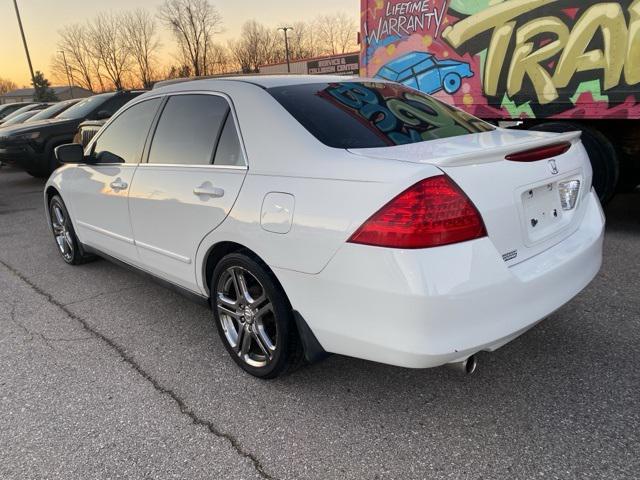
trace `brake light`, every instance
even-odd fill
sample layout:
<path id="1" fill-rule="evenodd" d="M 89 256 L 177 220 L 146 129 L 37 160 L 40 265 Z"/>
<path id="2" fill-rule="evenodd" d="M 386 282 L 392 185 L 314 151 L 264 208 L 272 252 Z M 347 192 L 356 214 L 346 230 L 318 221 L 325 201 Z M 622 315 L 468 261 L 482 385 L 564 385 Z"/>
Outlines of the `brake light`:
<path id="1" fill-rule="evenodd" d="M 542 147 L 532 149 L 507 155 L 506 160 L 521 162 L 531 162 L 546 159 L 564 154 L 571 148 L 571 143 L 567 142 L 559 143 Z"/>
<path id="2" fill-rule="evenodd" d="M 477 209 L 463 191 L 447 175 L 442 175 L 424 179 L 398 195 L 372 216 L 350 237 L 347 242 L 392 248 L 415 249 L 446 245 L 483 237 L 487 235 L 484 223 Z"/>

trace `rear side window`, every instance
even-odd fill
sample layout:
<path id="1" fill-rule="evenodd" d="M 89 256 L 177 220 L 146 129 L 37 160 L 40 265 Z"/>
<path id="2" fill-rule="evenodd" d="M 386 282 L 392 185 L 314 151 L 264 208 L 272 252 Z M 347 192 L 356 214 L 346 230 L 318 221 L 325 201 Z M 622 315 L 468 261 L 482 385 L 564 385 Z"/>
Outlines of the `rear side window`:
<path id="1" fill-rule="evenodd" d="M 146 138 L 161 101 L 159 97 L 141 102 L 129 108 L 112 121 L 99 136 L 93 146 L 92 153 L 98 163 L 139 163 Z"/>
<path id="2" fill-rule="evenodd" d="M 335 82 L 297 85 L 269 88 L 269 93 L 314 136 L 325 145 L 336 148 L 371 148 L 414 143 L 494 130 L 491 125 L 420 92 L 398 84 L 377 82 Z"/>
<path id="3" fill-rule="evenodd" d="M 178 164 L 207 165 L 213 163 L 214 147 L 218 138 L 223 124 L 229 112 L 228 102 L 220 96 L 208 95 L 177 95 L 169 98 L 164 108 L 155 132 L 149 156 L 149 163 L 158 164 Z"/>
<path id="4" fill-rule="evenodd" d="M 216 149 L 214 164 L 224 166 L 244 166 L 245 164 L 235 123 L 232 115 L 228 113 L 227 118 Z"/>

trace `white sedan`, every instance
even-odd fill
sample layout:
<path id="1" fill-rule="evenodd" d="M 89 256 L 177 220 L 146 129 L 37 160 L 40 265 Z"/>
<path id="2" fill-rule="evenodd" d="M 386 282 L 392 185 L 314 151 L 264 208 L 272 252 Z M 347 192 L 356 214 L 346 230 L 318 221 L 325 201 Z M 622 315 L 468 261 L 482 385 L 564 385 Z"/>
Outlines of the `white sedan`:
<path id="1" fill-rule="evenodd" d="M 48 220 L 63 260 L 76 265 L 98 255 L 126 264 L 211 305 L 218 334 L 234 361 L 252 375 L 269 379 L 287 371 L 304 359 L 312 362 L 330 352 L 417 369 L 454 363 L 470 373 L 476 366 L 474 354 L 503 346 L 570 300 L 592 280 L 601 266 L 604 219 L 598 199 L 591 187 L 592 170 L 578 133 L 556 134 L 499 129 L 408 87 L 391 82 L 340 77 L 285 76 L 208 79 L 165 85 L 136 98 L 117 113 L 84 149 L 75 143 L 57 148 L 58 159 L 64 164 L 47 182 L 45 193 Z"/>

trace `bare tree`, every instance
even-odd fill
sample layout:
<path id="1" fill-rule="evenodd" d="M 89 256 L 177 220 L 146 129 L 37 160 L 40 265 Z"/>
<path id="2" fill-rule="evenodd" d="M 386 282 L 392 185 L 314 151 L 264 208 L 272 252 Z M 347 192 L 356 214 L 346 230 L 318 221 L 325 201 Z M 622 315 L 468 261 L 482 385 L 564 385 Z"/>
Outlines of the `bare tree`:
<path id="1" fill-rule="evenodd" d="M 335 55 L 344 53 L 357 48 L 357 28 L 355 19 L 343 12 L 328 15 L 324 15 L 317 17 L 315 24 L 318 34 L 318 40 L 323 53 Z"/>
<path id="2" fill-rule="evenodd" d="M 208 74 L 208 68 L 211 62 L 210 56 L 215 48 L 213 44 L 213 36 L 221 32 L 222 18 L 217 9 L 206 0 L 165 0 L 159 11 L 159 15 L 161 19 L 173 33 L 178 45 L 184 63 L 189 65 L 194 75 L 199 76 Z"/>
<path id="3" fill-rule="evenodd" d="M 63 51 L 66 57 L 70 75 L 73 77 L 74 83 L 91 91 L 94 91 L 95 73 L 91 56 L 87 46 L 87 30 L 84 26 L 77 24 L 74 24 L 62 27 L 59 31 L 60 39 L 57 44 L 58 50 Z M 66 82 L 67 74 L 62 56 L 60 55 L 54 55 L 52 62 L 52 71 L 55 79 Z"/>
<path id="4" fill-rule="evenodd" d="M 97 67 L 99 72 L 101 66 L 115 88 L 119 90 L 124 88 L 125 73 L 129 70 L 131 57 L 128 45 L 126 38 L 126 34 L 123 30 L 123 17 L 110 13 L 100 13 L 90 25 L 88 38 L 90 42 L 88 48 L 94 60 L 98 60 Z"/>
<path id="5" fill-rule="evenodd" d="M 312 24 L 302 21 L 297 21 L 292 24 L 293 29 L 288 33 L 289 37 L 289 42 L 290 58 L 293 60 L 317 56 L 321 53 L 320 47 L 318 43 L 318 39 Z"/>
<path id="6" fill-rule="evenodd" d="M 268 28 L 254 20 L 251 20 L 244 23 L 241 31 L 241 35 L 239 39 L 229 42 L 229 50 L 239 66 L 242 72 L 247 73 L 258 72 L 261 65 L 279 62 L 284 60 L 284 44 L 276 29 L 272 28 Z"/>
<path id="7" fill-rule="evenodd" d="M 227 73 L 231 71 L 234 71 L 232 59 L 227 48 L 226 49 L 223 45 L 212 43 L 208 56 L 207 63 L 207 68 L 208 74 L 218 74 Z"/>
<path id="8" fill-rule="evenodd" d="M 122 29 L 125 39 L 126 45 L 135 65 L 135 75 L 142 87 L 148 89 L 152 87 L 153 83 L 157 52 L 160 45 L 157 34 L 157 27 L 155 19 L 145 9 L 138 9 L 131 12 L 126 12 L 122 14 Z"/>
<path id="9" fill-rule="evenodd" d="M 0 76 L 0 95 L 4 95 L 4 94 L 13 90 L 17 89 L 17 85 L 12 81 L 8 79 L 2 78 Z"/>

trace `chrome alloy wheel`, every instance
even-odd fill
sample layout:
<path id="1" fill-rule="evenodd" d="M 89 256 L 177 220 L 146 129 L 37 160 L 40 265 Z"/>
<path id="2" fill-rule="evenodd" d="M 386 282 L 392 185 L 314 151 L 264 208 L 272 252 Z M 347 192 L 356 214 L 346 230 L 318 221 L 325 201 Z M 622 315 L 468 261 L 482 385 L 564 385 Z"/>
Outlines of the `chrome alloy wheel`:
<path id="1" fill-rule="evenodd" d="M 51 208 L 51 223 L 55 239 L 59 249 L 64 259 L 68 262 L 72 261 L 74 254 L 73 240 L 69 228 L 68 220 L 64 212 L 59 204 L 54 203 Z"/>
<path id="2" fill-rule="evenodd" d="M 239 358 L 252 367 L 265 367 L 273 360 L 277 347 L 277 325 L 275 320 L 272 302 L 268 297 L 264 288 L 254 275 L 244 268 L 237 266 L 233 266 L 226 269 L 219 278 L 216 290 L 216 305 L 219 316 L 219 320 L 227 341 Z"/>

